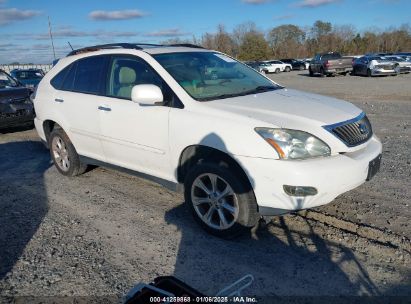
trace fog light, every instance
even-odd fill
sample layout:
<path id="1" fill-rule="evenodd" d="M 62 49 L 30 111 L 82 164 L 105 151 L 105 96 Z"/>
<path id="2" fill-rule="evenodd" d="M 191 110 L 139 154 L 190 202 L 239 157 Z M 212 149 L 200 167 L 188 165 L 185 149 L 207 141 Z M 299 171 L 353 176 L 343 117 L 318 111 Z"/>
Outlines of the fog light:
<path id="1" fill-rule="evenodd" d="M 318 192 L 316 188 L 312 187 L 301 186 L 297 186 L 283 185 L 283 188 L 286 193 L 291 196 L 309 196 L 316 195 Z"/>

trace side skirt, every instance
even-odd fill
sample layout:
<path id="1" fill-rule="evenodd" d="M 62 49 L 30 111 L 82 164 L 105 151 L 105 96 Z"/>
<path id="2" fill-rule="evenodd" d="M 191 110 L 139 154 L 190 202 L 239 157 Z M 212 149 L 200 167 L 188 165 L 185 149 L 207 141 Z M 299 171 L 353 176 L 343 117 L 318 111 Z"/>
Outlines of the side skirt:
<path id="1" fill-rule="evenodd" d="M 184 193 L 184 188 L 183 184 L 177 183 L 160 178 L 147 174 L 129 169 L 119 166 L 111 164 L 91 158 L 84 156 L 80 156 L 80 160 L 81 162 L 89 165 L 93 165 L 106 168 L 111 169 L 128 174 L 134 176 L 148 180 L 161 185 L 170 190 L 175 192 Z"/>

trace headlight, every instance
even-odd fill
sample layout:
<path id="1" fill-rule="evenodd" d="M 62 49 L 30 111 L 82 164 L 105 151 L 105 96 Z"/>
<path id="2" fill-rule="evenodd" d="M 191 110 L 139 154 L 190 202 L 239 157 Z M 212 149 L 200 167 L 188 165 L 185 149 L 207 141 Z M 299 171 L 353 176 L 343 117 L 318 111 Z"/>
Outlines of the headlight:
<path id="1" fill-rule="evenodd" d="M 313 135 L 306 132 L 294 130 L 284 129 L 258 128 L 255 128 L 255 131 L 267 141 L 277 152 L 282 159 L 302 159 L 321 156 L 328 156 L 332 153 L 330 147 L 324 142 Z"/>

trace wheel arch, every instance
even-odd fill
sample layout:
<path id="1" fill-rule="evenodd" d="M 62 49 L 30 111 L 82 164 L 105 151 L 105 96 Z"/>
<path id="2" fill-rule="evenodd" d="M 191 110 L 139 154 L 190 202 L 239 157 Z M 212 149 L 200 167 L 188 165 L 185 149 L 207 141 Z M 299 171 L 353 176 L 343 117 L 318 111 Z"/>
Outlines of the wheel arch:
<path id="1" fill-rule="evenodd" d="M 56 127 L 62 128 L 60 124 L 59 123 L 55 121 L 50 119 L 45 119 L 47 120 L 44 120 L 42 125 L 44 132 L 47 147 L 49 147 L 49 141 L 51 133 Z"/>
<path id="2" fill-rule="evenodd" d="M 184 183 L 186 177 L 191 168 L 197 164 L 203 162 L 221 163 L 222 162 L 226 164 L 229 168 L 235 171 L 235 173 L 242 177 L 247 184 L 246 186 L 251 190 L 253 189 L 252 184 L 249 177 L 243 167 L 230 155 L 228 153 L 212 147 L 204 145 L 192 145 L 187 147 L 182 151 L 180 155 L 176 174 L 177 176 L 177 181 L 180 183 Z"/>

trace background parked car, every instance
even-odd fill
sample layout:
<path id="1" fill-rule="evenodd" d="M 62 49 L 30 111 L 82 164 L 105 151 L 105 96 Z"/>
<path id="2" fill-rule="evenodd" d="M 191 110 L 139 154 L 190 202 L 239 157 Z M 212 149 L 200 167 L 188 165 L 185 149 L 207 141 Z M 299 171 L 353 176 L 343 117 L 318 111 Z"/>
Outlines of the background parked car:
<path id="1" fill-rule="evenodd" d="M 30 95 L 31 91 L 9 75 L 4 71 L 0 69 L 0 129 L 11 127 L 26 125 L 33 125 L 34 114 L 33 105 L 30 99 Z"/>
<path id="2" fill-rule="evenodd" d="M 268 61 L 263 61 L 266 63 L 270 64 L 275 73 L 284 72 L 289 72 L 293 69 L 292 68 L 291 64 L 285 63 L 281 61 L 277 60 L 270 60 Z"/>
<path id="3" fill-rule="evenodd" d="M 331 75 L 340 74 L 346 75 L 352 71 L 352 57 L 344 57 L 339 53 L 334 52 L 325 53 L 317 54 L 310 63 L 309 72 L 309 76 L 314 76 L 314 74 L 318 73 L 322 76 L 327 76 Z"/>
<path id="4" fill-rule="evenodd" d="M 353 75 L 364 75 L 369 77 L 373 76 L 382 75 L 395 75 L 399 74 L 400 70 L 399 64 L 379 56 L 364 56 L 357 59 L 353 61 Z"/>
<path id="5" fill-rule="evenodd" d="M 306 63 L 300 60 L 292 59 L 281 59 L 280 61 L 284 63 L 289 64 L 291 65 L 293 70 L 303 70 L 307 69 Z"/>
<path id="6" fill-rule="evenodd" d="M 400 56 L 396 55 L 391 55 L 393 56 L 386 56 L 385 58 L 388 60 L 398 63 L 400 69 L 400 73 L 402 73 L 407 74 L 411 72 L 411 60 L 407 60 L 404 58 Z"/>
<path id="7" fill-rule="evenodd" d="M 256 70 L 261 73 L 267 74 L 271 72 L 276 72 L 274 71 L 273 71 L 273 67 L 269 64 L 264 62 L 260 62 L 256 61 L 257 62 L 246 62 L 246 64 Z"/>
<path id="8" fill-rule="evenodd" d="M 29 88 L 34 89 L 38 84 L 45 74 L 42 69 L 15 69 L 10 72 L 12 76 L 24 85 Z"/>

